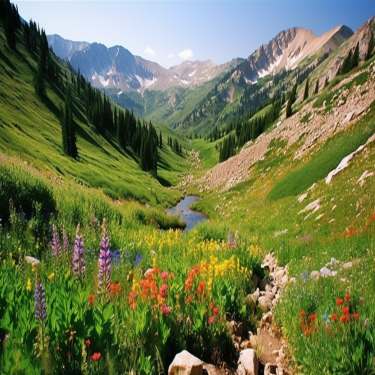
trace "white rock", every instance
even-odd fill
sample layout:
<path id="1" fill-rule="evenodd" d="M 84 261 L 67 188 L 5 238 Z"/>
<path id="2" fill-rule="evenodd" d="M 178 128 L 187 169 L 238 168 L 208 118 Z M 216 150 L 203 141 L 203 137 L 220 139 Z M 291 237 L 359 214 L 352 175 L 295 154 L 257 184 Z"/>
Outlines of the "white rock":
<path id="1" fill-rule="evenodd" d="M 199 359 L 188 352 L 188 351 L 184 350 L 177 354 L 169 367 L 168 371 L 168 375 L 203 375 L 203 362 Z"/>
<path id="2" fill-rule="evenodd" d="M 260 307 L 262 311 L 266 313 L 272 309 L 272 304 L 271 300 L 267 297 L 265 296 L 261 296 L 263 297 L 259 297 L 258 301 L 259 307 Z"/>
<path id="3" fill-rule="evenodd" d="M 238 363 L 239 364 L 238 369 L 240 374 L 247 375 L 258 375 L 259 367 L 259 361 L 257 357 L 254 349 L 246 349 L 240 352 L 240 357 Z"/>

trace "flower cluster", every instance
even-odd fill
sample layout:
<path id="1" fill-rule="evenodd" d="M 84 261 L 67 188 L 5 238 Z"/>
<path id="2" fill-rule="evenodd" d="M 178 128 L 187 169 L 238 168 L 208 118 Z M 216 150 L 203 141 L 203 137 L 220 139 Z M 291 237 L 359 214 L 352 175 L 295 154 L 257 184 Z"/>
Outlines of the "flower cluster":
<path id="1" fill-rule="evenodd" d="M 82 240 L 82 234 L 81 236 L 79 232 L 80 230 L 80 225 L 78 224 L 76 231 L 76 236 L 74 244 L 73 265 L 73 271 L 75 276 L 84 278 L 85 276 L 85 268 L 84 249 L 84 244 Z"/>
<path id="2" fill-rule="evenodd" d="M 103 219 L 102 232 L 102 238 L 100 246 L 101 246 L 99 258 L 99 263 L 98 286 L 98 294 L 104 291 L 110 292 L 110 286 L 111 268 L 110 246 L 110 242 L 109 237 L 107 233 L 107 228 L 106 219 Z M 105 288 L 102 286 L 105 282 Z"/>
<path id="3" fill-rule="evenodd" d="M 211 325 L 215 322 L 216 318 L 220 311 L 218 307 L 215 307 L 214 303 L 212 301 L 209 306 L 212 311 L 212 315 L 211 315 L 208 320 L 210 326 Z"/>
<path id="4" fill-rule="evenodd" d="M 51 245 L 53 252 L 53 256 L 57 257 L 61 259 L 62 254 L 61 249 L 60 239 L 59 236 L 56 226 L 53 224 L 52 245 L 51 243 Z"/>
<path id="5" fill-rule="evenodd" d="M 46 302 L 45 295 L 45 290 L 43 284 L 37 281 L 35 290 L 34 294 L 35 310 L 35 316 L 36 320 L 41 322 L 42 323 L 46 322 L 47 316 Z"/>
<path id="6" fill-rule="evenodd" d="M 316 317 L 317 319 L 317 315 L 316 313 L 310 314 L 307 321 L 306 316 L 306 314 L 304 310 L 303 309 L 300 313 L 301 319 L 301 327 L 302 331 L 305 336 L 309 336 L 312 332 L 316 331 L 317 327 L 317 322 Z"/>

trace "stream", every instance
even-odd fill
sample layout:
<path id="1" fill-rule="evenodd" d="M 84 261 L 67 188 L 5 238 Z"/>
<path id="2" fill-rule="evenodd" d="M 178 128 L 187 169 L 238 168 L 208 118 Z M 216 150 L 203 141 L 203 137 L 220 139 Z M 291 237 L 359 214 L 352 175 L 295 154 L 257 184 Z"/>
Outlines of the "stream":
<path id="1" fill-rule="evenodd" d="M 207 217 L 201 213 L 190 209 L 190 205 L 200 200 L 201 198 L 194 196 L 187 196 L 180 201 L 177 205 L 171 208 L 166 210 L 167 213 L 173 215 L 177 215 L 186 223 L 186 227 L 183 232 L 187 232 L 194 228 L 199 222 L 207 220 Z"/>

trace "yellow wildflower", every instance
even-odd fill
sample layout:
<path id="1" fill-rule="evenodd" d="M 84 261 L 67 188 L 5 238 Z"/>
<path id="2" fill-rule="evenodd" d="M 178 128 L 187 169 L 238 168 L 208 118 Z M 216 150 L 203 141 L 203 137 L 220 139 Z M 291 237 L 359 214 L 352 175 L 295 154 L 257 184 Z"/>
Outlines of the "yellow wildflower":
<path id="1" fill-rule="evenodd" d="M 26 289 L 26 290 L 30 292 L 31 290 L 31 282 L 29 277 L 28 279 Z"/>
<path id="2" fill-rule="evenodd" d="M 51 282 L 54 277 L 56 275 L 53 273 L 51 273 L 48 277 L 48 278 Z"/>
<path id="3" fill-rule="evenodd" d="M 12 252 L 9 252 L 9 258 L 12 258 L 12 254 L 13 256 Z"/>

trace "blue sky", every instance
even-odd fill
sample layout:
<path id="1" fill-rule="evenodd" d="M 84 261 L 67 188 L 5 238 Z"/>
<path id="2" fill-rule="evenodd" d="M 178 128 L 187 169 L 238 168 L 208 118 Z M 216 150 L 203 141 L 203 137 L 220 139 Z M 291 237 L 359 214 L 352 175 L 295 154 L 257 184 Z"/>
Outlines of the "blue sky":
<path id="1" fill-rule="evenodd" d="M 45 29 L 47 34 L 58 34 L 64 38 L 76 41 L 98 42 L 108 46 L 121 45 L 126 48 L 133 54 L 158 63 L 166 68 L 180 63 L 184 60 L 203 61 L 210 59 L 216 64 L 221 64 L 229 61 L 233 58 L 240 57 L 246 58 L 262 44 L 266 43 L 279 32 L 295 26 L 311 29 L 315 35 L 320 35 L 338 25 L 344 24 L 355 30 L 363 23 L 375 14 L 375 0 L 349 0 L 248 0 L 216 1 L 210 0 L 170 1 L 91 1 L 42 1 L 16 0 L 20 15 L 28 21 L 32 19 Z"/>

